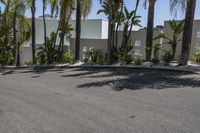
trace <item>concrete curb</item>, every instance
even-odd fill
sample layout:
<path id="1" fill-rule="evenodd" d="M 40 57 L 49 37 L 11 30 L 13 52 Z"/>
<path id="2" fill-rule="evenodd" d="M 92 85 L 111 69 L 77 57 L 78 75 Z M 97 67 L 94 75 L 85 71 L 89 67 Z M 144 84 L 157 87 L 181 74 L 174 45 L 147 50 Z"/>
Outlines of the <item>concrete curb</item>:
<path id="1" fill-rule="evenodd" d="M 106 68 L 127 68 L 131 69 L 129 68 L 136 69 L 147 69 L 160 70 L 171 71 L 186 72 L 190 72 L 198 74 L 200 74 L 200 70 L 194 70 L 184 69 L 176 67 L 170 67 L 172 68 L 153 66 L 132 66 L 128 65 L 126 66 L 120 65 L 122 66 L 110 65 L 76 65 L 78 66 L 70 65 L 65 65 L 61 66 L 53 65 L 43 65 L 39 66 L 39 65 L 37 66 L 24 66 L 20 67 L 14 66 L 10 66 L 0 67 L 0 71 L 2 69 L 8 69 L 12 70 L 21 69 L 31 69 L 38 70 L 53 69 L 57 69 L 62 68 L 60 69 L 69 68 L 99 68 L 97 69 Z"/>

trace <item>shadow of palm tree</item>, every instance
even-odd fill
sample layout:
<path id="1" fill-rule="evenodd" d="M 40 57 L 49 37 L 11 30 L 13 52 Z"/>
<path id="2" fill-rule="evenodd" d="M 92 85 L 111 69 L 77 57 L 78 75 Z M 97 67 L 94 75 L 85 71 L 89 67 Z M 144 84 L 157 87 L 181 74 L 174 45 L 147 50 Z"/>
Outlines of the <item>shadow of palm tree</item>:
<path id="1" fill-rule="evenodd" d="M 200 87 L 200 77 L 196 74 L 188 72 L 182 72 L 172 71 L 160 70 L 136 69 L 138 70 L 134 69 L 112 68 L 114 69 L 102 69 L 110 74 L 97 74 L 103 71 L 99 69 L 95 70 L 95 75 L 93 75 L 93 70 L 91 70 L 87 69 L 88 73 L 83 73 L 83 75 L 80 73 L 72 76 L 84 76 L 84 78 L 96 78 L 103 79 L 93 82 L 86 83 L 84 84 L 78 85 L 79 88 L 100 87 L 107 86 L 112 86 L 113 89 L 119 91 L 126 89 L 135 90 L 147 88 L 150 89 L 164 89 L 168 88 L 187 87 Z M 116 78 L 114 77 L 119 76 L 124 77 L 122 78 Z M 84 69 L 81 70 L 85 71 Z"/>

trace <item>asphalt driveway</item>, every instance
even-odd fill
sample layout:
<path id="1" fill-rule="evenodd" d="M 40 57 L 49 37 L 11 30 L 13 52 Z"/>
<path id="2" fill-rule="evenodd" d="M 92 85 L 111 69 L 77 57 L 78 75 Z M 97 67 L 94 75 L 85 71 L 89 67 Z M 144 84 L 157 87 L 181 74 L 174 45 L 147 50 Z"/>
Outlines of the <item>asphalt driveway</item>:
<path id="1" fill-rule="evenodd" d="M 200 133 L 200 75 L 186 72 L 177 72 L 160 70 L 128 69 L 121 69 L 117 68 L 109 69 L 94 69 L 73 68 L 69 69 L 56 69 L 39 71 L 29 70 L 0 70 L 0 133 Z"/>

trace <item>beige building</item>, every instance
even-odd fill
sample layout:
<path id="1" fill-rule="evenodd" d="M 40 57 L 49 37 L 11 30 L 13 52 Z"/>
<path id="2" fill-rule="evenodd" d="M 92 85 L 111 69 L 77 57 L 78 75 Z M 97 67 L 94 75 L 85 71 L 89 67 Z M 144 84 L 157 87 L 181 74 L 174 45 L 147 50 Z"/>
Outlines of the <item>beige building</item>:
<path id="1" fill-rule="evenodd" d="M 82 21 L 82 29 L 81 38 L 80 55 L 81 59 L 85 59 L 85 55 L 91 48 L 97 49 L 101 49 L 105 55 L 107 52 L 107 46 L 108 26 L 108 22 L 104 20 L 98 19 L 93 19 L 91 20 L 86 20 Z M 143 60 L 145 60 L 145 53 L 146 45 L 145 47 L 146 37 L 146 29 L 142 29 L 138 30 L 135 29 L 135 31 L 133 30 L 131 34 L 132 46 L 133 44 L 132 57 L 134 58 L 138 55 L 142 57 Z M 192 39 L 190 58 L 190 60 L 192 56 L 200 47 L 200 20 L 194 20 L 194 25 Z M 28 42 L 21 46 L 21 50 L 20 54 L 21 64 L 24 64 L 25 61 L 29 61 L 32 60 L 31 47 L 31 42 Z M 36 42 L 37 46 L 35 47 L 41 46 L 44 41 L 43 34 L 43 22 L 41 18 L 37 18 L 36 21 Z M 164 29 L 156 28 L 154 30 L 154 37 L 156 37 L 160 34 L 163 33 L 169 37 L 172 38 L 172 34 L 167 20 L 166 22 L 165 20 Z M 58 24 L 58 20 L 56 19 L 51 19 L 49 18 L 46 20 L 47 24 L 47 32 L 49 36 L 52 31 L 56 31 Z M 71 50 L 74 54 L 75 50 L 75 31 L 72 31 L 72 38 L 70 41 L 66 41 L 65 48 L 67 50 Z M 164 49 L 168 50 L 172 50 L 170 45 L 165 43 L 167 41 L 162 39 L 157 39 L 159 40 L 154 40 L 153 44 L 162 44 Z M 182 42 L 181 41 L 178 43 L 176 55 L 175 59 L 178 60 L 181 53 L 181 46 Z M 118 31 L 119 36 L 118 43 L 119 44 L 121 44 L 122 40 L 122 31 Z M 75 21 L 73 20 L 72 19 L 71 23 L 74 28 L 75 28 Z M 182 35 L 180 35 L 180 40 L 182 39 Z M 161 53 L 161 57 L 162 55 L 164 53 Z M 59 39 L 56 41 L 59 42 Z"/>
<path id="2" fill-rule="evenodd" d="M 192 57 L 199 48 L 200 50 L 200 20 L 195 20 L 193 25 L 193 29 L 192 40 L 190 52 L 190 59 L 191 61 Z M 175 59 L 178 60 L 180 59 L 181 52 L 182 46 L 182 33 L 179 38 L 180 40 L 177 46 L 176 51 Z M 164 34 L 168 37 L 172 38 L 172 33 L 169 25 L 169 21 L 165 21 L 164 26 Z M 164 49 L 169 50 L 171 50 L 171 46 L 169 44 L 163 43 Z M 163 41 L 166 42 L 166 40 Z"/>
<path id="3" fill-rule="evenodd" d="M 81 22 L 82 25 L 81 30 L 81 38 L 84 39 L 92 40 L 95 39 L 106 39 L 108 35 L 108 22 L 104 20 L 100 19 L 86 19 Z M 23 64 L 27 61 L 31 61 L 32 59 L 32 53 L 31 40 L 27 42 L 25 42 L 22 46 L 21 44 L 20 53 L 20 63 Z M 37 17 L 35 22 L 36 24 L 36 48 L 43 45 L 44 41 L 44 35 L 43 20 L 41 17 Z M 46 20 L 47 32 L 47 36 L 50 36 L 51 32 L 55 32 L 57 31 L 58 23 L 59 20 L 50 18 L 47 17 Z M 67 50 L 69 48 L 70 42 L 69 40 L 65 40 L 65 50 Z M 75 20 L 70 20 L 70 23 L 74 30 L 75 28 Z M 71 31 L 72 38 L 76 37 L 75 36 L 75 30 Z M 56 45 L 59 45 L 59 36 L 57 39 Z"/>
<path id="4" fill-rule="evenodd" d="M 146 37 L 146 30 L 144 29 L 143 29 L 136 31 L 132 31 L 131 35 L 131 39 L 133 47 L 132 53 L 132 57 L 135 58 L 135 56 L 141 56 L 144 61 L 145 59 L 145 53 L 146 45 L 145 47 Z M 107 39 L 81 39 L 80 53 L 81 59 L 84 59 L 85 57 L 85 55 L 90 49 L 95 48 L 93 49 L 98 49 L 102 50 L 105 55 L 107 52 Z M 75 50 L 75 40 L 73 37 L 70 42 L 70 49 L 74 54 Z M 122 38 L 123 31 L 119 31 L 118 34 L 118 43 L 119 47 L 121 46 Z M 154 37 L 159 36 L 157 35 L 161 34 L 161 31 L 157 29 L 155 29 L 154 32 Z M 154 40 L 154 44 L 162 43 L 162 39 L 158 40 Z"/>

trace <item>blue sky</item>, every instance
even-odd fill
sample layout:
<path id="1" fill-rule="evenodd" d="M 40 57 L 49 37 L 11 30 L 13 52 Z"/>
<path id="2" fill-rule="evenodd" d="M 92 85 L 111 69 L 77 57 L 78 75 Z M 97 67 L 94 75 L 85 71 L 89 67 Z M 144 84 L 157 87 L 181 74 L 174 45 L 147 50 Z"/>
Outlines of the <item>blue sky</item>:
<path id="1" fill-rule="evenodd" d="M 169 0 L 157 0 L 155 12 L 155 25 L 162 25 L 164 24 L 164 20 L 168 20 L 173 18 L 172 17 L 170 14 L 169 7 Z M 100 19 L 98 18 L 107 19 L 105 18 L 107 17 L 102 14 L 98 15 L 96 14 L 97 12 L 101 7 L 99 0 L 93 0 L 93 5 L 92 10 L 89 16 L 87 17 L 90 19 Z M 138 15 L 142 16 L 141 21 L 142 25 L 145 26 L 146 26 L 147 18 L 147 14 L 148 10 L 146 9 L 145 11 L 143 4 L 143 0 L 142 1 L 140 4 L 138 11 Z M 38 16 L 42 14 L 42 7 L 41 0 L 36 0 L 37 8 L 37 10 L 36 15 Z M 135 4 L 135 0 L 125 0 L 125 2 L 128 8 L 130 9 L 134 9 Z M 200 0 L 197 0 L 197 7 L 196 12 L 195 19 L 200 19 L 200 15 L 199 11 L 200 7 Z M 179 14 L 178 19 L 180 19 L 184 18 L 184 15 Z M 30 11 L 26 14 L 29 16 L 30 16 Z"/>

